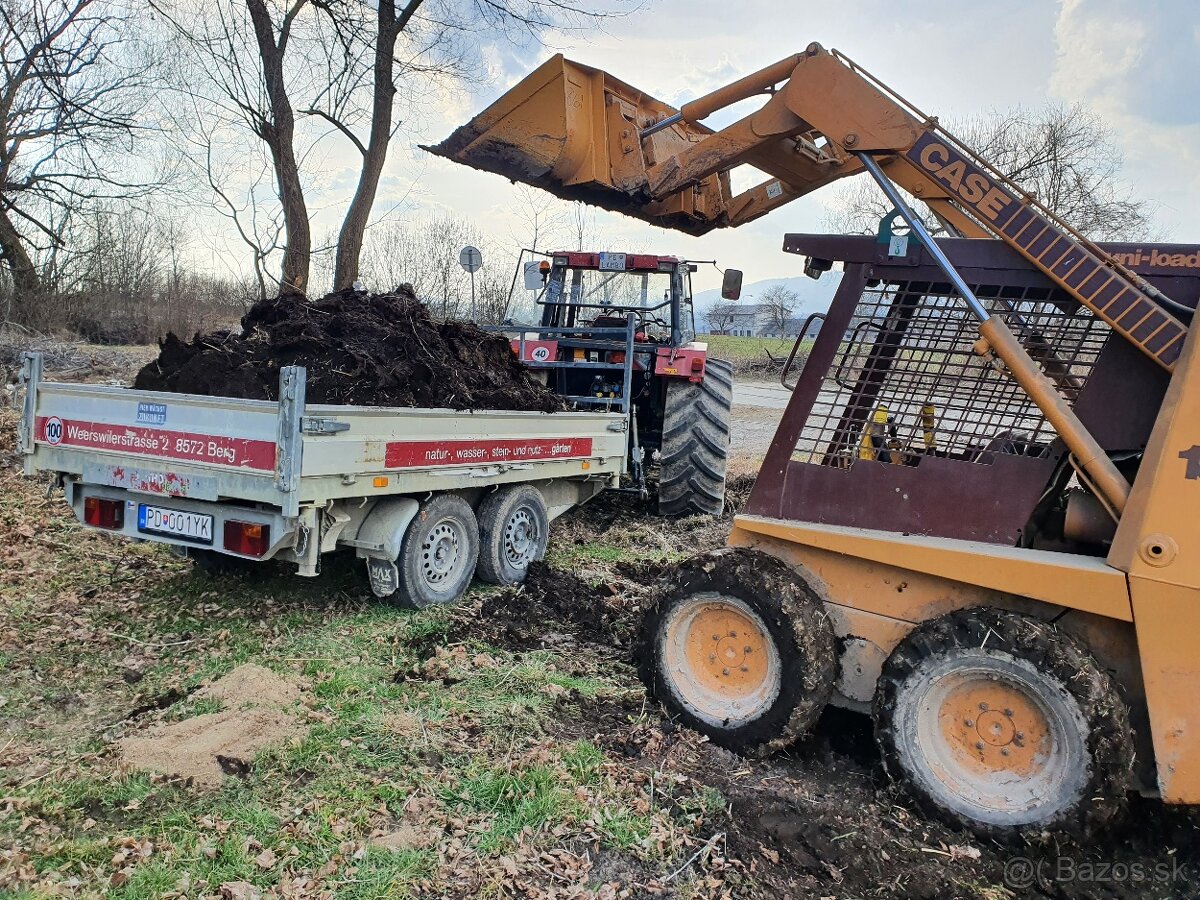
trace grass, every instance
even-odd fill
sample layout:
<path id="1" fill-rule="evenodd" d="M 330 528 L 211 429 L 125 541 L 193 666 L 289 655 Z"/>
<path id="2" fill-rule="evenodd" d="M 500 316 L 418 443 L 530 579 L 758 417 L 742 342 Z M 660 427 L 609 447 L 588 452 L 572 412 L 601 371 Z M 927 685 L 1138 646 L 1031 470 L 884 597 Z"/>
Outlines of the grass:
<path id="1" fill-rule="evenodd" d="M 738 364 L 767 362 L 768 354 L 781 362 L 786 358 L 795 342 L 795 338 L 753 337 L 722 335 L 702 335 L 696 339 L 708 342 L 709 353 L 713 356 L 733 362 L 737 368 Z M 802 343 L 800 352 L 806 355 L 813 343 L 813 339 L 807 339 Z"/>
<path id="2" fill-rule="evenodd" d="M 474 639 L 448 643 L 463 613 L 441 609 L 409 612 L 376 603 L 354 565 L 332 562 L 315 581 L 282 575 L 250 582 L 196 576 L 161 547 L 120 542 L 79 530 L 60 503 L 42 498 L 40 485 L 0 472 L 0 695 L 5 701 L 0 747 L 7 754 L 0 810 L 0 844 L 13 852 L 0 860 L 0 896 L 39 897 L 65 893 L 122 898 L 216 896 L 221 885 L 242 880 L 265 892 L 295 878 L 341 898 L 412 897 L 443 894 L 452 880 L 469 880 L 465 895 L 485 894 L 512 879 L 512 860 L 535 860 L 587 844 L 628 856 L 632 864 L 664 867 L 686 848 L 680 841 L 691 826 L 679 816 L 693 789 L 651 795 L 626 762 L 592 742 L 570 737 L 556 720 L 557 698 L 613 696 L 630 690 L 629 669 L 576 651 L 520 651 Z M 111 741 L 150 721 L 173 722 L 221 710 L 218 701 L 188 696 L 195 688 L 250 661 L 307 684 L 308 731 L 299 741 L 260 752 L 247 775 L 207 790 L 122 767 Z M 430 828 L 437 835 L 431 845 L 389 850 L 374 839 L 408 823 Z M 628 548 L 595 541 L 582 546 L 555 547 L 605 565 L 628 557 Z M 546 870 L 546 885 L 564 877 Z M 541 871 L 529 861 L 520 875 Z"/>

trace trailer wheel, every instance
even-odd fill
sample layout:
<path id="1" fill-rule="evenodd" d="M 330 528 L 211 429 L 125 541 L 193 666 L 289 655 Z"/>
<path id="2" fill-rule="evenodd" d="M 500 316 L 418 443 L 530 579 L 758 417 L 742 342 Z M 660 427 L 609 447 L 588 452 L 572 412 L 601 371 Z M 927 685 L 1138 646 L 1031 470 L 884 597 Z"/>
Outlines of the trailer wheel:
<path id="1" fill-rule="evenodd" d="M 393 600 L 412 609 L 450 603 L 460 598 L 470 585 L 479 554 L 479 531 L 474 512 L 466 501 L 454 494 L 439 494 L 423 504 L 405 532 L 397 564 L 399 581 Z"/>
<path id="2" fill-rule="evenodd" d="M 1059 832 L 1081 840 L 1112 823 L 1123 809 L 1132 782 L 1133 752 L 1129 711 L 1109 675 L 1080 642 L 1048 623 L 993 608 L 959 611 L 921 625 L 896 648 L 883 669 L 874 705 L 877 737 L 888 774 L 903 785 L 926 812 L 990 838 L 1011 839 L 1026 833 Z"/>
<path id="3" fill-rule="evenodd" d="M 788 566 L 772 556 L 752 550 L 723 549 L 684 561 L 671 575 L 672 589 L 644 619 L 638 652 L 640 674 L 649 691 L 673 714 L 723 747 L 762 756 L 786 746 L 810 729 L 826 704 L 836 678 L 834 636 L 818 596 Z"/>
<path id="4" fill-rule="evenodd" d="M 480 536 L 480 552 L 475 574 L 482 580 L 491 584 L 510 585 L 524 581 L 530 563 L 542 559 L 548 542 L 549 519 L 541 492 L 531 485 L 516 485 L 499 489 L 485 498 L 478 509 Z"/>
<path id="5" fill-rule="evenodd" d="M 660 455 L 659 514 L 673 517 L 700 513 L 718 515 L 723 512 L 732 401 L 732 366 L 729 362 L 710 359 L 707 363 L 703 380 L 698 385 L 683 379 L 671 379 L 667 384 Z"/>

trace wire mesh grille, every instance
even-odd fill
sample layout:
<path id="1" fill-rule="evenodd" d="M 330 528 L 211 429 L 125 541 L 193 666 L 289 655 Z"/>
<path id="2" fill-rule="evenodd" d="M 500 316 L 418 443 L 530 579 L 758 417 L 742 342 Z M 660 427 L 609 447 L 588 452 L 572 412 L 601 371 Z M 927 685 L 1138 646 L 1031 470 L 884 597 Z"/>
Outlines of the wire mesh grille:
<path id="1" fill-rule="evenodd" d="M 978 336 L 977 323 L 962 299 L 945 284 L 911 282 L 884 284 L 865 290 L 797 443 L 794 459 L 828 466 L 849 467 L 861 459 L 911 465 L 930 454 L 989 465 L 998 453 L 1040 456 L 1048 452 L 1054 433 L 1041 413 L 1006 371 L 999 371 L 972 350 Z M 1111 331 L 1107 325 L 1058 289 L 976 285 L 972 288 L 991 313 L 1002 318 L 1068 401 L 1073 402 L 1084 385 Z"/>

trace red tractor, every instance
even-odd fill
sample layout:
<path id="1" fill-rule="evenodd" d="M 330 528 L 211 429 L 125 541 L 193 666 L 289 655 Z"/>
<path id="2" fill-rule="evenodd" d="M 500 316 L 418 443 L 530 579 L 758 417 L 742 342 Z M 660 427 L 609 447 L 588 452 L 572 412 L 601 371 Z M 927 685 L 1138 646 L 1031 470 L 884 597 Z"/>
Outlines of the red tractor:
<path id="1" fill-rule="evenodd" d="M 546 383 L 574 404 L 625 410 L 629 415 L 631 489 L 646 494 L 650 483 L 657 480 L 659 512 L 671 516 L 723 511 L 732 399 L 732 368 L 728 362 L 709 358 L 706 343 L 696 342 L 690 281 L 696 264 L 670 256 L 563 251 L 518 266 L 526 291 L 513 293 L 503 325 L 520 359 L 545 375 Z M 731 300 L 740 292 L 741 272 L 727 269 L 722 294 Z"/>

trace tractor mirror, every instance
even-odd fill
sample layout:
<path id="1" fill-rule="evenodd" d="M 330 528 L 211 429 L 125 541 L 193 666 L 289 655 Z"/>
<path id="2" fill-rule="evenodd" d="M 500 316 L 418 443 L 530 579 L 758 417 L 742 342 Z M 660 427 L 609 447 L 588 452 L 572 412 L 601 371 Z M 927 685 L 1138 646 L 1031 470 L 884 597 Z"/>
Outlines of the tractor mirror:
<path id="1" fill-rule="evenodd" d="M 735 269 L 726 269 L 723 274 L 723 279 L 721 291 L 721 297 L 725 300 L 735 301 L 739 299 L 741 295 L 743 276 L 743 271 Z"/>
<path id="2" fill-rule="evenodd" d="M 544 278 L 540 268 L 540 261 L 525 261 L 523 268 L 524 286 L 526 290 L 537 291 L 541 289 L 544 283 Z"/>

